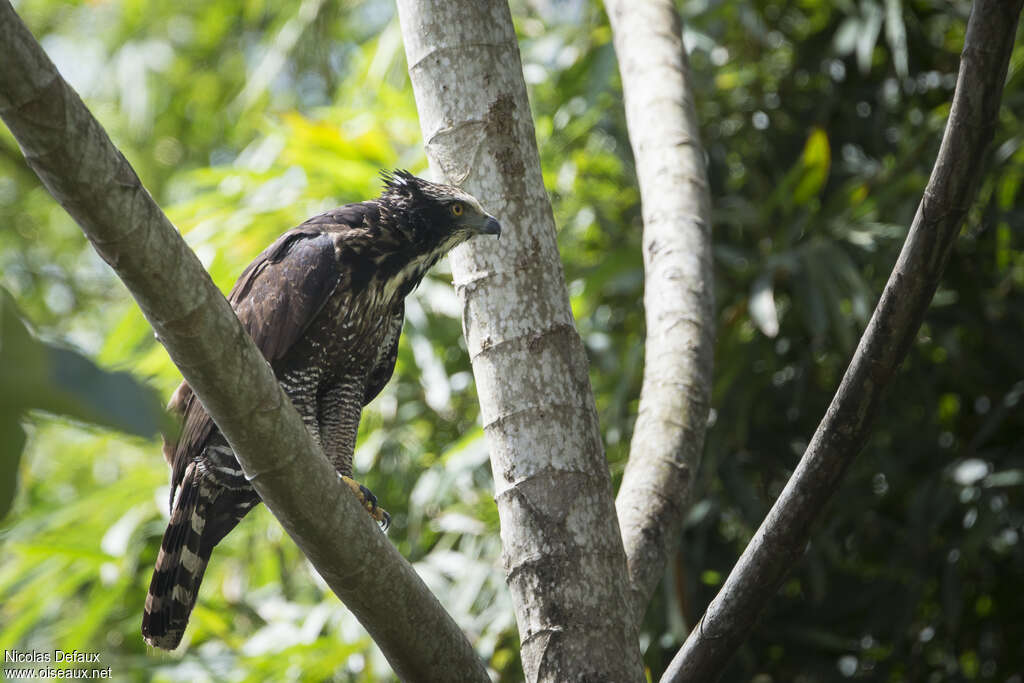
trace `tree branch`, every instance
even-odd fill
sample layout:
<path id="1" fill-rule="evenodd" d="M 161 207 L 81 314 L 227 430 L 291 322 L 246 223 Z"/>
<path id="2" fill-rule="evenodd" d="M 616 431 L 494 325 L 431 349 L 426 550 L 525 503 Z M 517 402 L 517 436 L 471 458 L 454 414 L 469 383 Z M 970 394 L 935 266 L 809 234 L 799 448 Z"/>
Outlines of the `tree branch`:
<path id="1" fill-rule="evenodd" d="M 82 228 L 96 249 L 126 284 L 166 349 L 229 441 L 258 493 L 322 576 L 371 634 L 399 676 L 407 680 L 443 680 L 457 671 L 460 679 L 488 681 L 486 671 L 465 637 L 413 570 L 365 513 L 315 444 L 275 379 L 273 373 L 193 253 L 143 187 L 136 174 L 74 92 L 63 79 L 8 3 L 0 1 L 0 114 L 18 141 L 28 162 L 52 194 Z"/>
<path id="2" fill-rule="evenodd" d="M 467 187 L 507 226 L 500 243 L 459 246 L 451 258 L 456 286 L 463 301 L 465 333 L 475 375 L 494 476 L 507 581 L 513 597 L 521 640 L 522 661 L 527 680 L 643 680 L 643 670 L 627 592 L 626 565 L 583 347 L 574 324 L 556 242 L 552 212 L 543 184 L 533 125 L 512 21 L 506 0 L 450 0 L 446 2 L 398 1 L 398 10 L 428 157 L 435 173 Z"/>
<path id="3" fill-rule="evenodd" d="M 662 681 L 713 681 L 721 674 L 728 659 L 752 627 L 761 609 L 777 590 L 791 566 L 799 559 L 809 538 L 811 526 L 867 438 L 882 393 L 910 348 L 946 265 L 963 220 L 973 200 L 996 122 L 1018 19 L 1024 0 L 975 0 L 969 20 L 952 107 L 936 162 L 898 261 L 835 396 L 792 477 L 719 592 L 666 671 Z"/>
<path id="4" fill-rule="evenodd" d="M 634 618 L 640 622 L 669 557 L 677 545 L 690 491 L 691 479 L 700 462 L 710 401 L 713 358 L 714 318 L 711 242 L 711 202 L 679 17 L 672 0 L 605 0 L 622 78 L 625 110 L 643 202 L 646 330 L 644 377 L 628 462 L 616 502 L 629 568 Z"/>

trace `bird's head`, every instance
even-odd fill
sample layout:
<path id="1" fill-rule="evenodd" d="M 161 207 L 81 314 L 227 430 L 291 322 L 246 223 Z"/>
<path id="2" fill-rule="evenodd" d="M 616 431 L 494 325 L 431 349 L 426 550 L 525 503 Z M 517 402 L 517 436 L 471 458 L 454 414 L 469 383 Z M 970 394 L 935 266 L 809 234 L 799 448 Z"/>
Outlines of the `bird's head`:
<path id="1" fill-rule="evenodd" d="M 501 235 L 501 224 L 492 216 L 485 212 L 476 198 L 455 186 L 433 183 L 417 177 L 404 170 L 383 173 L 384 188 L 376 203 L 380 211 L 379 236 L 375 242 L 377 274 L 383 284 L 380 290 L 387 299 L 403 298 L 417 285 L 430 267 L 455 246 L 477 235 Z"/>
<path id="2" fill-rule="evenodd" d="M 391 221 L 421 253 L 439 251 L 441 256 L 455 246 L 477 235 L 495 235 L 500 237 L 501 229 L 500 223 L 483 209 L 478 200 L 468 193 L 454 186 L 429 182 L 403 170 L 382 173 L 384 188 L 378 201 L 390 215 Z"/>

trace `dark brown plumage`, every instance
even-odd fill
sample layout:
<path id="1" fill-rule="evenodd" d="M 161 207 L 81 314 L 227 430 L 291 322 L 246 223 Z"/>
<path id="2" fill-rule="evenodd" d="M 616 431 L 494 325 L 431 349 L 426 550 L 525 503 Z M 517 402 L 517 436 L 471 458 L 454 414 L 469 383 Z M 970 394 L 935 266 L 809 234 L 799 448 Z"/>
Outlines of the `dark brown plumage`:
<path id="1" fill-rule="evenodd" d="M 228 297 L 242 324 L 268 361 L 314 438 L 342 477 L 351 478 L 353 451 L 362 407 L 379 393 L 392 375 L 404 316 L 404 299 L 433 264 L 454 246 L 477 234 L 500 234 L 500 226 L 473 197 L 455 187 L 430 183 L 403 171 L 384 175 L 385 189 L 377 200 L 346 205 L 315 217 L 282 235 L 244 270 Z M 183 427 L 177 441 L 164 443 L 164 454 L 171 467 L 171 517 L 162 542 L 145 607 L 142 631 L 147 644 L 173 650 L 180 643 L 213 547 L 261 500 L 246 479 L 227 442 L 185 382 L 172 397 L 170 408 L 183 415 Z M 373 516 L 386 523 L 388 518 L 369 491 L 348 479 Z"/>

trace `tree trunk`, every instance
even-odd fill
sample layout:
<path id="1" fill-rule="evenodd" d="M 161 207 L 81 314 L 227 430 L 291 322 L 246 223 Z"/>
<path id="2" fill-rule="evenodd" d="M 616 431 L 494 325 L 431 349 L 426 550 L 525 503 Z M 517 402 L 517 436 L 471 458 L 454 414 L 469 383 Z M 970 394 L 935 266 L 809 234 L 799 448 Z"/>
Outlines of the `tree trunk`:
<path id="1" fill-rule="evenodd" d="M 398 1 L 399 15 L 428 157 L 435 173 L 472 191 L 505 227 L 500 244 L 466 244 L 451 255 L 456 286 L 464 304 L 464 327 L 481 405 L 482 418 L 491 453 L 508 585 L 512 592 L 521 639 L 523 668 L 529 681 L 599 680 L 636 682 L 644 676 L 627 590 L 626 566 L 582 343 L 575 329 L 556 243 L 551 207 L 543 187 L 535 137 L 513 25 L 506 0 L 455 0 L 447 2 Z"/>
<path id="2" fill-rule="evenodd" d="M 899 257 L 838 390 L 795 471 L 721 589 L 666 671 L 663 681 L 704 683 L 718 678 L 732 654 L 750 631 L 762 607 L 772 597 L 808 543 L 811 527 L 868 436 L 884 390 L 912 344 L 944 270 L 963 221 L 973 201 L 996 124 L 1018 20 L 1024 0 L 977 0 L 972 7 L 952 106 L 936 162 Z"/>
<path id="3" fill-rule="evenodd" d="M 30 166 L 81 227 L 96 249 L 128 287 L 167 350 L 230 443 L 258 493 L 332 589 L 364 625 L 396 671 L 404 680 L 489 680 L 485 668 L 464 635 L 408 563 L 370 519 L 315 444 L 260 353 L 196 257 L 142 185 L 137 175 L 35 41 L 6 0 L 0 2 L 0 114 L 18 141 Z"/>
<path id="4" fill-rule="evenodd" d="M 646 328 L 644 377 L 629 459 L 616 502 L 628 562 L 634 617 L 639 622 L 679 538 L 693 475 L 700 462 L 710 401 L 713 357 L 714 317 L 711 242 L 711 202 L 679 16 L 672 0 L 606 0 L 623 86 L 626 115 L 641 193 L 644 224 L 643 244 Z"/>

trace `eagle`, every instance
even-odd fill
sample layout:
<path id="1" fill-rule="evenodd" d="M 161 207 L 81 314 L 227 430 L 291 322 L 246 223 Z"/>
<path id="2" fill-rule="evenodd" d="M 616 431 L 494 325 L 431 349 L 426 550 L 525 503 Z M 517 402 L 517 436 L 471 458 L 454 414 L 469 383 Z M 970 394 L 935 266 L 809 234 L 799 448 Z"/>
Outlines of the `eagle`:
<path id="1" fill-rule="evenodd" d="M 354 447 L 362 408 L 381 391 L 393 373 L 404 316 L 404 298 L 417 286 L 427 271 L 453 247 L 477 235 L 500 235 L 501 226 L 474 197 L 457 187 L 426 181 L 403 170 L 381 173 L 385 185 L 378 199 L 342 206 L 314 217 L 281 235 L 244 270 L 228 296 L 240 321 L 271 366 L 313 438 L 373 517 L 386 528 L 390 518 L 370 491 L 351 479 Z M 168 408 L 180 415 L 183 424 L 176 440 L 165 439 L 163 453 L 172 469 L 170 519 L 162 541 L 144 609 L 141 634 L 149 645 L 172 651 L 180 644 L 213 548 L 260 501 L 226 440 L 185 381 L 174 393 Z"/>

